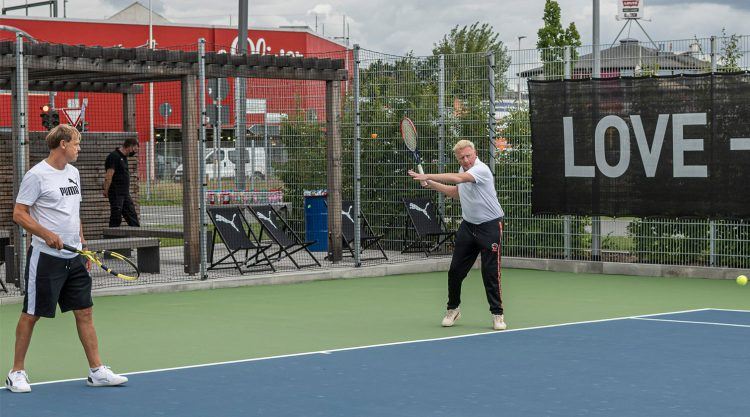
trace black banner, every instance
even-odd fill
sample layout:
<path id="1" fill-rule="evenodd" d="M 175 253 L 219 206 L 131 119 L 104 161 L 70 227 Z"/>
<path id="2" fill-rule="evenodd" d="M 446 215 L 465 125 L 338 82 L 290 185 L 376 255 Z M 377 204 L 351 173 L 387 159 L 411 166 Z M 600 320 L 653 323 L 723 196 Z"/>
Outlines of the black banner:
<path id="1" fill-rule="evenodd" d="M 744 73 L 650 78 L 629 78 L 571 81 L 529 81 L 531 134 L 533 151 L 532 213 L 537 214 L 576 214 L 580 215 L 750 218 L 750 75 Z"/>

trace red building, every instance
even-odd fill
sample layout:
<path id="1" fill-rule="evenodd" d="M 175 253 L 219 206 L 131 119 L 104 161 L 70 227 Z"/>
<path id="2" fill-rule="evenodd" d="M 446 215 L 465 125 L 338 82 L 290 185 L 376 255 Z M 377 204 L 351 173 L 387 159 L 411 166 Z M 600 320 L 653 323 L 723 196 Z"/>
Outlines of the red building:
<path id="1" fill-rule="evenodd" d="M 113 20 L 79 20 L 52 18 L 2 16 L 0 24 L 22 29 L 41 42 L 111 47 L 118 46 L 131 48 L 148 46 L 149 24 L 124 22 Z M 348 47 L 315 34 L 307 26 L 275 29 L 248 29 L 248 53 L 339 58 L 349 58 Z M 323 118 L 321 96 L 323 83 L 279 80 L 250 80 L 246 97 L 267 99 L 265 113 L 275 114 L 314 110 L 314 117 Z M 232 53 L 237 43 L 237 28 L 228 26 L 173 24 L 157 15 L 151 28 L 156 49 L 196 50 L 199 38 L 205 38 L 208 51 Z M 85 117 L 90 131 L 122 131 L 122 109 L 119 94 L 79 93 L 79 103 L 87 98 Z M 167 128 L 179 129 L 181 117 L 179 86 L 177 82 L 154 83 L 154 128 L 157 138 Z M 145 84 L 143 93 L 137 96 L 137 131 L 141 141 L 148 141 L 151 119 L 149 86 Z M 33 92 L 29 97 L 29 130 L 42 130 L 41 118 L 36 115 L 41 106 L 49 102 L 49 94 Z M 0 126 L 9 128 L 11 109 L 9 91 L 0 96 Z M 230 117 L 223 129 L 231 129 L 234 118 L 233 93 L 233 80 L 229 80 L 230 92 L 223 102 L 223 111 Z M 56 93 L 55 108 L 66 107 L 74 93 Z M 167 119 L 160 116 L 158 109 L 163 102 L 169 102 L 174 111 Z M 247 114 L 248 127 L 256 123 L 262 123 L 263 114 Z M 0 40 L 10 40 L 16 38 L 12 32 L 0 32 Z M 131 9 L 143 8 L 137 2 L 117 15 Z M 142 21 L 142 9 L 140 17 L 132 15 L 130 20 Z"/>

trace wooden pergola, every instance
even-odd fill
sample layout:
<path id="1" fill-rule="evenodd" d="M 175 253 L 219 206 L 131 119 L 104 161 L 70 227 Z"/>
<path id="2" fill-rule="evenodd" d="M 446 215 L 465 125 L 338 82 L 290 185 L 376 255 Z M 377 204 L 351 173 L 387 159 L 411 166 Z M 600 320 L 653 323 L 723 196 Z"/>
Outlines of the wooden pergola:
<path id="1" fill-rule="evenodd" d="M 108 48 L 96 46 L 70 45 L 39 43 L 24 43 L 20 57 L 16 52 L 21 40 L 0 42 L 0 87 L 12 92 L 12 136 L 14 144 L 14 167 L 25 157 L 24 166 L 28 167 L 28 136 L 26 94 L 30 91 L 66 91 L 122 94 L 123 131 L 135 131 L 136 107 L 136 95 L 143 91 L 142 84 L 152 82 L 179 81 L 181 85 L 182 118 L 183 188 L 184 253 L 185 272 L 192 274 L 199 272 L 200 262 L 199 219 L 200 188 L 198 147 L 201 124 L 196 105 L 199 98 L 198 84 L 200 67 L 199 52 L 137 48 Z M 341 260 L 341 107 L 342 99 L 341 82 L 348 78 L 343 59 L 329 59 L 260 55 L 232 55 L 209 52 L 205 54 L 205 78 L 256 78 L 325 81 L 328 155 L 328 197 L 329 247 L 333 261 Z M 16 247 L 16 265 L 21 265 L 24 250 L 19 250 L 20 228 L 14 228 L 12 244 Z M 17 195 L 19 186 L 24 173 L 14 169 L 13 196 Z"/>

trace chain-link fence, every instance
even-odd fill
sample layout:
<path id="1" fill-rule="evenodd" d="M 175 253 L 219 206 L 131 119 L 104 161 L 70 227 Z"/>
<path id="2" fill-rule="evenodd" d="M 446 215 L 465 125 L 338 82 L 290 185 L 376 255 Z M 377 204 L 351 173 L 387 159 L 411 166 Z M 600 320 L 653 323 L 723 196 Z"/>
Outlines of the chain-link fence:
<path id="1" fill-rule="evenodd" d="M 45 104 L 57 109 L 61 117 L 82 117 L 82 159 L 76 164 L 84 178 L 84 231 L 89 239 L 138 238 L 144 246 L 155 240 L 160 252 L 159 271 L 145 273 L 139 283 L 171 282 L 230 276 L 268 274 L 270 270 L 293 271 L 310 263 L 312 268 L 346 267 L 450 256 L 452 240 L 424 232 L 409 213 L 438 218 L 431 232 L 455 230 L 462 219 L 459 203 L 422 188 L 405 173 L 416 165 L 405 147 L 398 125 L 405 116 L 415 123 L 424 169 L 428 172 L 455 172 L 459 168 L 451 149 L 458 139 L 471 139 L 477 147 L 480 158 L 495 170 L 498 194 L 505 213 L 504 256 L 747 268 L 750 251 L 750 227 L 745 220 L 645 219 L 531 215 L 531 148 L 526 79 L 588 78 L 594 74 L 591 46 L 550 50 L 523 50 L 421 57 L 389 55 L 360 48 L 305 57 L 341 61 L 348 77 L 337 90 L 329 81 L 266 72 L 279 78 L 227 73 L 228 77 L 207 76 L 203 90 L 199 78 L 155 77 L 131 90 L 49 92 L 38 88 L 28 92 L 30 167 L 44 156 L 42 118 L 36 115 Z M 601 46 L 600 77 L 651 76 L 748 69 L 748 37 L 730 37 L 641 43 L 629 40 Z M 139 138 L 139 153 L 128 159 L 131 196 L 140 230 L 126 227 L 128 216 L 110 220 L 110 199 L 104 196 L 105 160 L 128 135 Z M 337 160 L 330 152 L 332 130 L 331 105 L 340 103 L 341 180 L 343 259 L 333 263 L 329 258 L 328 190 Z M 238 254 L 220 229 L 231 224 L 262 249 L 254 260 Z M 8 132 L 2 136 L 6 151 L 11 149 L 13 114 L 9 90 L 0 105 Z M 201 61 L 195 44 L 159 49 L 164 56 Z M 287 250 L 287 245 L 268 233 L 271 224 L 286 223 L 290 237 L 303 245 Z M 203 63 L 211 71 L 234 62 L 235 54 L 211 54 Z M 205 224 L 205 251 L 191 252 L 186 248 L 194 243 L 201 224 Z M 205 95 L 205 117 L 193 124 L 186 124 L 185 116 L 202 117 L 201 95 L 184 86 L 190 82 Z M 127 285 L 105 275 L 97 271 L 95 287 Z M 4 214 L 12 211 L 12 191 L 9 187 L 0 197 Z M 191 267 L 197 255 L 208 269 L 205 275 Z M 199 200 L 210 211 L 207 217 L 196 216 Z M 0 224 L 6 234 L 14 228 L 7 215 Z M 207 44 L 206 51 L 232 50 L 230 46 Z M 198 156 L 198 146 L 186 145 L 186 137 L 203 145 L 202 155 Z M 239 208 L 237 219 L 220 208 Z M 346 219 L 362 225 L 346 228 Z M 17 294 L 19 286 L 10 285 L 10 294 Z M 231 255 L 239 256 L 240 272 Z M 187 130 L 194 125 L 197 139 Z M 227 256 L 222 265 L 212 265 Z"/>
<path id="2" fill-rule="evenodd" d="M 505 243 L 506 253 L 514 256 L 678 265 L 747 268 L 750 264 L 750 226 L 747 219 L 717 220 L 650 218 L 610 218 L 563 216 L 532 216 L 530 207 L 531 151 L 528 111 L 528 92 L 525 81 L 529 79 L 584 79 L 594 76 L 593 46 L 584 47 L 511 51 L 512 64 L 505 73 L 508 88 L 499 104 L 502 120 L 499 124 L 503 145 L 507 147 L 506 164 L 501 164 L 497 176 L 500 199 L 510 197 L 503 204 L 509 217 Z M 621 40 L 609 45 L 600 45 L 599 77 L 640 77 L 746 71 L 750 66 L 750 36 L 732 36 L 649 42 L 640 42 L 630 39 Z"/>

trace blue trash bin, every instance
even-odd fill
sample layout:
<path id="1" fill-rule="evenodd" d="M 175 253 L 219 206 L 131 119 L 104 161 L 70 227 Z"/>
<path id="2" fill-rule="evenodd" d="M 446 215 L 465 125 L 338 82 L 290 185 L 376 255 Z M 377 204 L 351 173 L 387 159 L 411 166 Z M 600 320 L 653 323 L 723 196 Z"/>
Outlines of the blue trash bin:
<path id="1" fill-rule="evenodd" d="M 305 222 L 305 239 L 308 241 L 315 241 L 317 242 L 309 247 L 310 251 L 323 252 L 328 252 L 328 235 L 327 212 L 326 200 L 327 194 L 324 190 L 318 190 L 316 191 L 304 191 L 304 198 Z"/>

